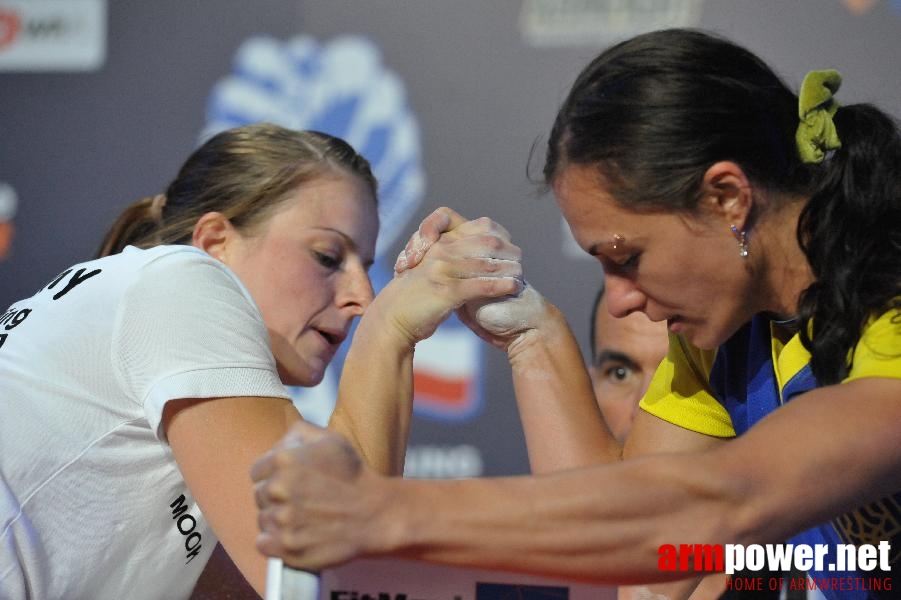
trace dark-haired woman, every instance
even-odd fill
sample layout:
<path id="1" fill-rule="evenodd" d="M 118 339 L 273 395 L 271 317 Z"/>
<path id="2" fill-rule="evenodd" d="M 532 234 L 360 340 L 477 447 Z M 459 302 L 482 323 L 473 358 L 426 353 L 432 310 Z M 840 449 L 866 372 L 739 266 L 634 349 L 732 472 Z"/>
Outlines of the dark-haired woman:
<path id="1" fill-rule="evenodd" d="M 840 106 L 834 97 L 841 80 L 836 71 L 811 72 L 796 95 L 756 56 L 729 41 L 693 30 L 665 30 L 639 36 L 606 50 L 581 73 L 560 110 L 550 136 L 545 176 L 580 246 L 603 265 L 610 311 L 621 316 L 638 310 L 669 325 L 670 351 L 652 382 L 623 453 L 629 459 L 619 464 L 525 478 L 447 482 L 392 481 L 363 468 L 349 469 L 345 486 L 298 487 L 336 465 L 312 460 L 303 446 L 276 450 L 256 465 L 263 531 L 259 547 L 297 566 L 313 568 L 353 556 L 386 554 L 611 582 L 653 581 L 683 577 L 685 572 L 660 568 L 663 545 L 793 543 L 829 553 L 805 567 L 830 598 L 892 597 L 890 571 L 843 568 L 835 553 L 841 542 L 878 549 L 884 565 L 901 566 L 901 169 L 901 138 L 894 120 L 871 105 Z M 532 387 L 581 379 L 581 365 L 559 360 L 560 352 L 529 352 L 519 343 L 513 373 L 540 373 Z M 543 437 L 563 446 L 570 439 L 611 439 L 595 422 L 586 419 L 545 429 Z M 545 396 L 545 415 L 556 415 L 594 401 L 586 394 Z M 348 508 L 339 523 L 309 509 L 322 494 Z M 322 432 L 298 426 L 287 440 L 322 437 Z M 291 499 L 272 497 L 268 491 L 295 485 Z M 618 451 L 601 450 L 594 462 L 619 459 Z M 540 436 L 541 417 L 523 422 Z M 647 450 L 663 448 L 668 454 L 641 457 Z M 540 324 L 530 346 L 541 347 Z"/>

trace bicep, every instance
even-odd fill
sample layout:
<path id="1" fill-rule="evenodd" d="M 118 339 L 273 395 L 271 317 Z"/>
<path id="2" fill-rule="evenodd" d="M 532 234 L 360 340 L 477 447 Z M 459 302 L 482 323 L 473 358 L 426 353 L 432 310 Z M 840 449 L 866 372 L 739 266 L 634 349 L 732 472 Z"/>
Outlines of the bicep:
<path id="1" fill-rule="evenodd" d="M 217 537 L 247 580 L 262 595 L 265 585 L 266 559 L 255 548 L 257 525 L 252 482 L 249 475 L 251 464 L 277 443 L 300 416 L 289 400 L 271 397 L 231 397 L 201 400 L 187 399 L 168 402 L 163 415 L 163 427 L 182 475 Z"/>
<path id="2" fill-rule="evenodd" d="M 732 440 L 713 438 L 685 430 L 645 414 L 627 442 L 627 451 L 633 456 L 650 448 L 680 453 L 694 443 L 699 450 L 707 444 L 712 451 L 691 454 L 696 473 L 705 473 L 714 478 L 708 497 L 719 499 L 714 505 L 695 500 L 711 521 L 719 523 L 723 530 L 734 528 L 727 535 L 734 543 L 758 543 L 785 539 L 807 528 L 869 503 L 901 491 L 898 475 L 901 466 L 901 380 L 870 377 L 812 390 L 795 398 L 760 421 L 744 434 Z"/>
<path id="3" fill-rule="evenodd" d="M 696 432 L 669 422 L 640 409 L 637 414 L 625 444 L 623 454 L 624 458 L 628 458 L 652 454 L 678 452 L 701 451 L 710 449 L 722 444 L 729 439 L 716 437 Z"/>
<path id="4" fill-rule="evenodd" d="M 799 396 L 761 421 L 733 443 L 722 454 L 728 469 L 741 471 L 748 487 L 745 501 L 752 506 L 757 533 L 775 532 L 779 536 L 790 534 L 901 490 L 898 475 L 901 467 L 901 380 L 872 377 L 815 389 Z"/>

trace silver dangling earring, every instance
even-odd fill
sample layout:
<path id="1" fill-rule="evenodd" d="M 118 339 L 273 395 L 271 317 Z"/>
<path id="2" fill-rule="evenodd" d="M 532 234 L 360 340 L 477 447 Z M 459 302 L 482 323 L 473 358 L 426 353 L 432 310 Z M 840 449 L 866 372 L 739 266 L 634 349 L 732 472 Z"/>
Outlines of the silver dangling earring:
<path id="1" fill-rule="evenodd" d="M 739 256 L 744 259 L 747 259 L 749 254 L 748 236 L 746 230 L 739 231 L 737 227 L 733 223 L 730 227 L 733 234 L 738 239 L 739 245 Z"/>

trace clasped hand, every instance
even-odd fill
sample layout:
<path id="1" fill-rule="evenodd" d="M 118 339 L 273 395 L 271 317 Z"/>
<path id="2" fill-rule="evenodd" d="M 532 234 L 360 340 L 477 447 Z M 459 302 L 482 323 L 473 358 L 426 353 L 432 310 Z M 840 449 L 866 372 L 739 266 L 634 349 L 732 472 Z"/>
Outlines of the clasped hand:
<path id="1" fill-rule="evenodd" d="M 255 482 L 255 499 L 259 508 L 258 523 L 261 532 L 257 539 L 257 548 L 266 555 L 282 557 L 289 566 L 310 571 L 315 571 L 350 560 L 363 554 L 367 545 L 367 532 L 381 505 L 379 488 L 371 483 L 386 480 L 368 469 L 346 438 L 302 421 L 297 423 L 276 446 L 253 465 L 250 475 Z"/>
<path id="2" fill-rule="evenodd" d="M 394 278 L 376 298 L 374 307 L 388 316 L 386 321 L 393 324 L 412 344 L 429 337 L 448 316 L 468 303 L 485 302 L 518 296 L 523 290 L 521 250 L 510 241 L 510 233 L 487 217 L 468 221 L 450 209 L 441 207 L 425 219 L 398 259 Z"/>
<path id="3" fill-rule="evenodd" d="M 547 308 L 541 295 L 523 279 L 520 264 L 517 289 L 503 294 L 484 294 L 470 297 L 455 308 L 461 321 L 480 337 L 495 346 L 506 351 L 524 334 L 538 327 Z M 446 240 L 479 232 L 487 232 L 509 242 L 509 233 L 501 226 L 486 218 L 468 221 L 450 208 L 439 208 L 424 220 L 400 253 L 395 264 L 396 277 L 402 277 L 419 269 Z"/>

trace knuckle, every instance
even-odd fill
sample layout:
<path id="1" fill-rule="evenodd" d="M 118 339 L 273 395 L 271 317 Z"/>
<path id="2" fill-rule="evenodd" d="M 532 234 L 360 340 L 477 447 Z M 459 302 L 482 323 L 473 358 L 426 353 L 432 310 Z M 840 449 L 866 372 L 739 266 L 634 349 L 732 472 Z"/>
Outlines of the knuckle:
<path id="1" fill-rule="evenodd" d="M 496 273 L 500 271 L 504 266 L 502 262 L 496 259 L 488 258 L 479 261 L 480 265 L 480 270 L 485 273 Z"/>
<path id="2" fill-rule="evenodd" d="M 293 523 L 295 515 L 291 505 L 284 505 L 273 511 L 272 519 L 274 523 L 281 528 L 287 527 Z"/>
<path id="3" fill-rule="evenodd" d="M 493 234 L 480 234 L 476 240 L 479 245 L 484 247 L 490 250 L 495 251 L 503 249 L 506 244 L 505 241 Z"/>
<path id="4" fill-rule="evenodd" d="M 273 454 L 273 462 L 277 470 L 289 469 L 295 462 L 294 454 L 288 449 L 280 449 Z"/>
<path id="5" fill-rule="evenodd" d="M 262 491 L 263 496 L 271 502 L 284 502 L 289 496 L 288 491 L 282 483 L 278 481 L 269 481 L 264 487 Z"/>

